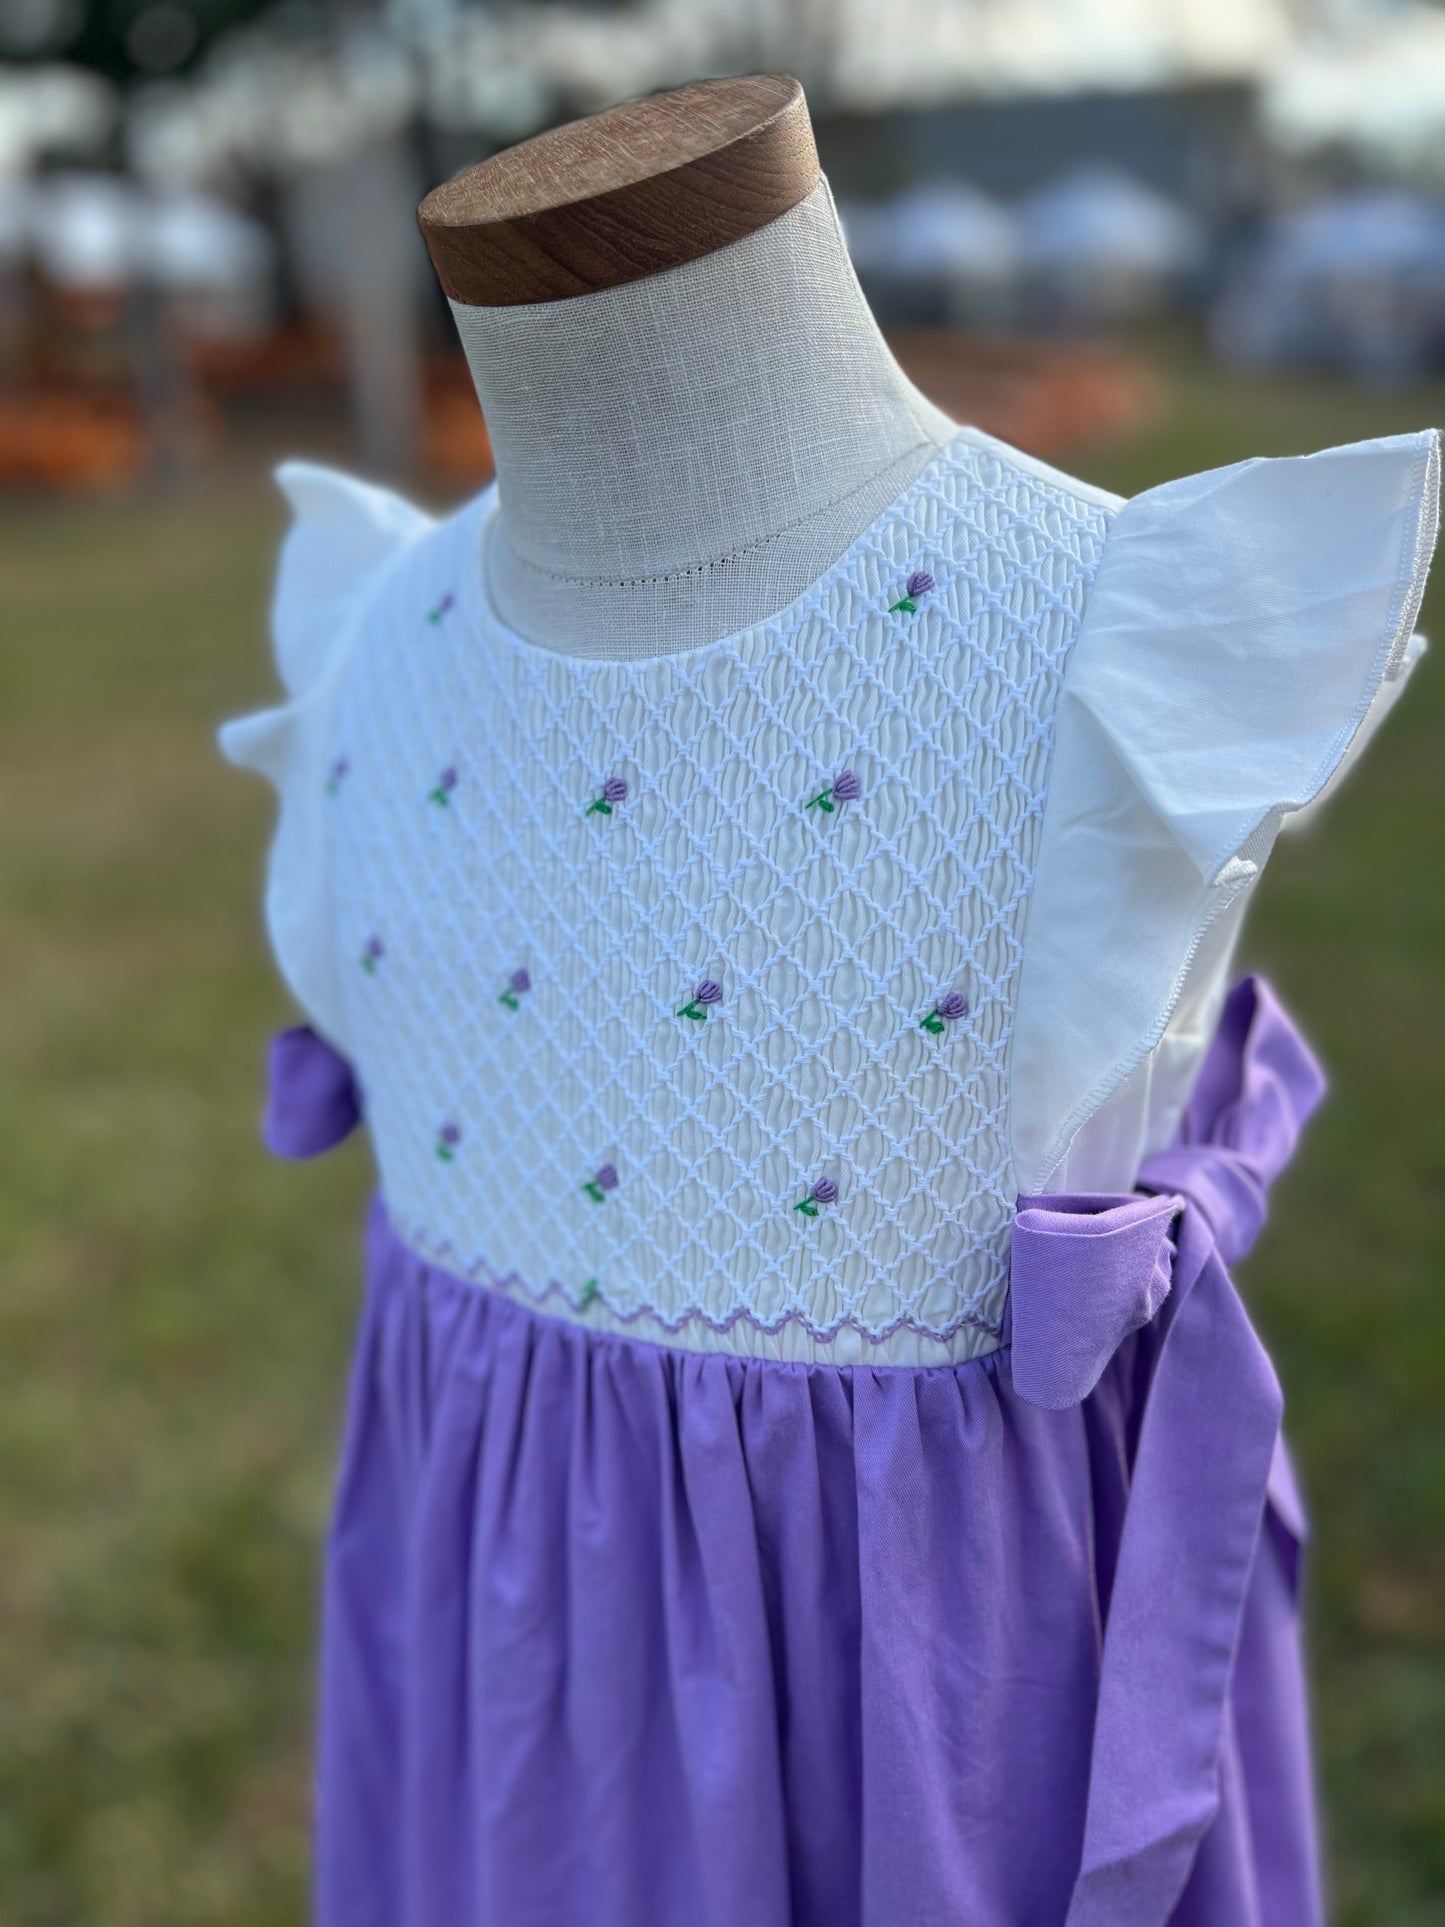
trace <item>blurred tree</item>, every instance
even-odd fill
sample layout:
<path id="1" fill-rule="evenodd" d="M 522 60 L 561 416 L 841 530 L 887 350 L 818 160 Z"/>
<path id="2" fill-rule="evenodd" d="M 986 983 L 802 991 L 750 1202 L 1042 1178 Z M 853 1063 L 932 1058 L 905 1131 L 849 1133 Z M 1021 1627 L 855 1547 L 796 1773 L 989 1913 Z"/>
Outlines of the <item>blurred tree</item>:
<path id="1" fill-rule="evenodd" d="M 65 60 L 90 68 L 120 82 L 186 71 L 222 31 L 266 11 L 272 0 L 4 0 L 0 8 L 0 58 L 19 62 Z"/>

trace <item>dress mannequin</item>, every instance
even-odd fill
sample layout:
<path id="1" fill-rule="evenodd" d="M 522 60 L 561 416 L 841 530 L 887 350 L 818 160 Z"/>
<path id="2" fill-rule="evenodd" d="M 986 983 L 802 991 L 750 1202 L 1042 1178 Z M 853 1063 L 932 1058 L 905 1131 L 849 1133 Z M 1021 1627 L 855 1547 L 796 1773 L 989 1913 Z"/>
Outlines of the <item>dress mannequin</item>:
<path id="1" fill-rule="evenodd" d="M 266 910 L 276 956 L 308 1020 L 277 1040 L 267 1142 L 288 1157 L 322 1153 L 365 1120 L 379 1165 L 343 1467 L 326 1552 L 316 1881 L 318 1927 L 547 1922 L 550 1927 L 893 1927 L 909 1921 L 1321 1924 L 1298 1622 L 1299 1507 L 1280 1434 L 1280 1385 L 1229 1277 L 1321 1091 L 1320 1069 L 1264 985 L 1221 994 L 1233 918 L 1284 816 L 1313 801 L 1406 666 L 1439 512 L 1439 435 L 1432 430 L 1183 477 L 1122 501 L 928 410 L 893 367 L 852 281 L 792 85 L 758 80 L 672 96 L 568 129 L 449 184 L 422 212 L 495 435 L 502 485 L 436 519 L 389 492 L 303 462 L 279 474 L 294 507 L 272 612 L 284 701 L 225 730 L 226 751 L 279 790 Z"/>
<path id="2" fill-rule="evenodd" d="M 880 335 L 851 267 L 796 81 L 761 79 L 701 83 L 553 131 L 461 174 L 422 203 L 421 226 L 458 325 L 497 457 L 500 509 L 487 528 L 487 577 L 499 615 L 527 639 L 566 653 L 626 657 L 666 654 L 729 634 L 791 603 L 908 485 L 952 435 L 954 426 L 904 376 Z"/>

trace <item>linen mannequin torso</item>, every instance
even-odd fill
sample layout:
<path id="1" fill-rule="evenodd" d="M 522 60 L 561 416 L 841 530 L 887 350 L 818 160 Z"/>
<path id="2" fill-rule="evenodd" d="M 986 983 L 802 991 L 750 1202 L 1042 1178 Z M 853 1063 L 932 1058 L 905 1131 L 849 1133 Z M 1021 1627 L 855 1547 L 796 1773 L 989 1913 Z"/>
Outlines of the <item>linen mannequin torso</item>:
<path id="1" fill-rule="evenodd" d="M 953 434 L 953 424 L 907 380 L 883 340 L 853 273 L 826 181 L 821 180 L 805 200 L 754 234 L 668 272 L 568 300 L 497 307 L 450 303 L 497 456 L 500 508 L 491 528 L 485 567 L 497 609 L 518 634 L 563 653 L 628 659 L 672 653 L 732 633 L 792 602 L 906 487 Z"/>

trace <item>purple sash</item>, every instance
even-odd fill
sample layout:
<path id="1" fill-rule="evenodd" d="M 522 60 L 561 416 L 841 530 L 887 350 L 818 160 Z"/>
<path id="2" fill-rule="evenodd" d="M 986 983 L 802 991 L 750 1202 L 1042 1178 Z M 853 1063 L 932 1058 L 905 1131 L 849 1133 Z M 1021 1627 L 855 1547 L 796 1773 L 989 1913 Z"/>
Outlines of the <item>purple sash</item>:
<path id="1" fill-rule="evenodd" d="M 1282 1528 L 1297 1542 L 1304 1524 L 1279 1429 L 1282 1401 L 1276 1377 L 1224 1266 L 1246 1254 L 1264 1221 L 1267 1186 L 1287 1162 L 1325 1086 L 1319 1066 L 1266 985 L 1247 978 L 1232 991 L 1175 1145 L 1146 1162 L 1139 1185 L 1156 1196 L 1021 1199 L 1014 1230 L 1011 1291 L 1013 1383 L 1019 1395 L 1056 1409 L 1085 1399 L 1124 1337 L 1149 1325 L 1152 1352 L 1119 1562 L 1107 1615 L 1082 1864 L 1065 1927 L 1147 1927 L 1167 1921 L 1188 1876 L 1195 1848 L 1217 1809 L 1224 1714 L 1250 1572 L 1267 1500 Z"/>

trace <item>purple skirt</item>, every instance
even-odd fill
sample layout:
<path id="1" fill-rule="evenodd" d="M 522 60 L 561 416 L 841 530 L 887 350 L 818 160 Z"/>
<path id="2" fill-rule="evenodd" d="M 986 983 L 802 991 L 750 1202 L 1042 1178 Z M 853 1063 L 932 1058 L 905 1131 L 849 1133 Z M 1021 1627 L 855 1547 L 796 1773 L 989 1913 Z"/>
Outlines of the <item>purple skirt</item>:
<path id="1" fill-rule="evenodd" d="M 1146 1195 L 1021 1201 L 1014 1232 L 1011 1345 L 952 1368 L 842 1368 L 687 1353 L 583 1329 L 436 1270 L 403 1245 L 375 1206 L 341 1477 L 327 1549 L 317 1832 L 317 1918 L 322 1927 L 1136 1927 L 1307 1927 L 1321 1919 L 1297 1615 L 1300 1516 L 1278 1432 L 1279 1388 L 1226 1272 L 1263 1222 L 1264 1195 L 1322 1088 L 1314 1062 L 1267 989 L 1250 980 L 1233 994 L 1178 1144 L 1145 1170 Z M 308 1035 L 289 1034 L 274 1062 L 271 1142 L 292 1154 L 324 1148 L 355 1118 L 345 1067 Z"/>

